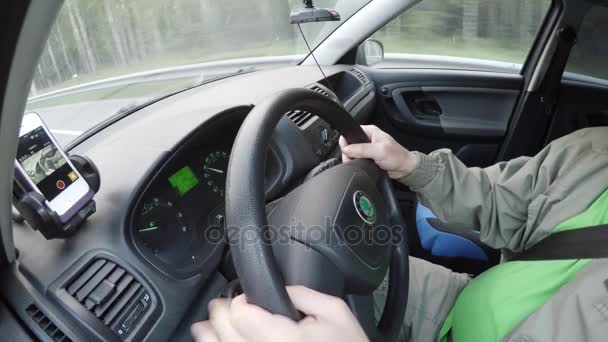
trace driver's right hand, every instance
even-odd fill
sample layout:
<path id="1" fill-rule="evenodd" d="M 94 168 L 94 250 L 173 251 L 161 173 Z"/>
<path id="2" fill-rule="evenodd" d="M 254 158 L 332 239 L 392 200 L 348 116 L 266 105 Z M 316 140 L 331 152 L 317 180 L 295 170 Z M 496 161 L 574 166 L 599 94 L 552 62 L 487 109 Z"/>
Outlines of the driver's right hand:
<path id="1" fill-rule="evenodd" d="M 333 342 L 338 341 L 367 342 L 368 338 L 344 301 L 338 298 L 323 294 L 301 286 L 288 286 L 287 291 L 296 308 L 305 314 L 305 318 L 298 322 L 280 315 L 274 315 L 255 305 L 248 304 L 244 295 L 239 296 L 232 300 L 224 299 L 217 299 L 210 302 L 209 307 L 210 317 L 208 321 L 195 323 L 191 329 L 194 339 L 198 342 L 281 342 L 285 341 L 300 342 Z"/>
<path id="2" fill-rule="evenodd" d="M 344 137 L 341 137 L 339 143 L 342 150 L 342 158 L 344 162 L 354 159 L 371 159 L 382 169 L 386 171 L 391 178 L 398 179 L 408 175 L 417 167 L 417 156 L 402 146 L 389 135 L 375 126 L 360 126 L 370 139 L 370 143 L 354 144 L 349 144 Z"/>

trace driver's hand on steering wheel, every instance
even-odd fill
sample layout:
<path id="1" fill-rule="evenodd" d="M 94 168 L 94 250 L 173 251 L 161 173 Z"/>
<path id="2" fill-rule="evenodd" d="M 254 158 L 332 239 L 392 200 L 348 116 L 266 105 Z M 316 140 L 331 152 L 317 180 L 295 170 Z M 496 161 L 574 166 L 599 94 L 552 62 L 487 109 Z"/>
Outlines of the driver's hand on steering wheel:
<path id="1" fill-rule="evenodd" d="M 344 162 L 354 159 L 371 159 L 382 169 L 386 171 L 391 178 L 398 179 L 408 175 L 417 167 L 417 159 L 416 155 L 405 148 L 395 141 L 392 137 L 375 126 L 361 126 L 364 131 L 370 139 L 371 143 L 355 144 L 349 145 L 344 137 L 340 137 L 339 144 L 342 150 L 342 158 Z"/>
<path id="2" fill-rule="evenodd" d="M 244 295 L 239 296 L 232 300 L 224 299 L 215 299 L 209 303 L 209 309 L 210 317 L 208 321 L 194 323 L 191 328 L 192 334 L 196 342 L 276 342 L 290 341 L 297 342 L 329 342 L 340 341 L 363 342 L 369 340 L 356 319 L 344 301 L 338 298 L 317 292 L 302 286 L 288 286 L 287 291 L 296 308 L 305 314 L 305 318 L 298 322 L 280 315 L 274 315 L 255 305 L 248 304 Z"/>

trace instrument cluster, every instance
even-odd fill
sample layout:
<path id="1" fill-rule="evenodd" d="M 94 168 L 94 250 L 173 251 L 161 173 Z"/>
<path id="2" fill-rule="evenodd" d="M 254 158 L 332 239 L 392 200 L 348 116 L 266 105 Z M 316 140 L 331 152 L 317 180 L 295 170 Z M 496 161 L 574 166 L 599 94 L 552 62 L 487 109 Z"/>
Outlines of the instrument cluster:
<path id="1" fill-rule="evenodd" d="M 165 271 L 178 277 L 194 274 L 207 257 L 214 254 L 215 249 L 224 247 L 223 232 L 225 183 L 231 147 L 229 143 L 201 147 L 189 150 L 182 158 L 178 158 L 160 172 L 141 198 L 134 212 L 132 227 L 134 238 L 141 252 L 150 259 L 155 259 L 157 264 Z"/>
<path id="2" fill-rule="evenodd" d="M 183 143 L 155 168 L 142 187 L 139 195 L 131 211 L 129 228 L 133 243 L 142 256 L 164 273 L 178 279 L 185 279 L 196 275 L 207 262 L 219 262 L 226 247 L 224 236 L 225 207 L 225 189 L 231 149 L 243 119 L 237 120 L 225 120 L 210 126 L 204 126 L 185 139 Z M 271 183 L 280 176 L 276 173 L 278 161 L 275 154 L 269 153 L 266 183 Z"/>
<path id="3" fill-rule="evenodd" d="M 189 135 L 174 150 L 162 157 L 144 181 L 130 210 L 128 229 L 133 245 L 144 258 L 163 273 L 177 279 L 187 279 L 197 274 L 208 265 L 219 264 L 227 245 L 224 238 L 225 220 L 225 196 L 227 175 L 232 147 L 249 108 L 225 113 L 216 120 L 208 121 Z M 278 124 L 267 152 L 264 183 L 267 200 L 273 201 L 304 177 L 311 168 L 319 161 L 312 144 L 298 127 L 286 118 Z"/>

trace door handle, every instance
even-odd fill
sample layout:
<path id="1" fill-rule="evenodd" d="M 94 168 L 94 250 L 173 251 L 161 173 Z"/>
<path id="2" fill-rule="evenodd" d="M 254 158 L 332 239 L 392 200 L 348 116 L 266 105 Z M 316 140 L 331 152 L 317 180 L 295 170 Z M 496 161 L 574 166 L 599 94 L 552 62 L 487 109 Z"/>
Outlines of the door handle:
<path id="1" fill-rule="evenodd" d="M 443 135 L 445 133 L 441 125 L 440 116 L 443 112 L 437 101 L 430 95 L 424 92 L 418 87 L 413 87 L 409 88 L 399 88 L 393 89 L 390 97 L 393 101 L 396 111 L 393 115 L 394 119 L 403 127 L 410 129 L 415 129 L 419 131 L 425 131 L 426 134 L 437 135 Z"/>
<path id="2" fill-rule="evenodd" d="M 436 100 L 432 96 L 426 95 L 421 98 L 415 98 L 413 101 L 414 106 L 413 110 L 415 115 L 419 114 L 427 116 L 439 116 L 443 114 L 442 108 Z"/>

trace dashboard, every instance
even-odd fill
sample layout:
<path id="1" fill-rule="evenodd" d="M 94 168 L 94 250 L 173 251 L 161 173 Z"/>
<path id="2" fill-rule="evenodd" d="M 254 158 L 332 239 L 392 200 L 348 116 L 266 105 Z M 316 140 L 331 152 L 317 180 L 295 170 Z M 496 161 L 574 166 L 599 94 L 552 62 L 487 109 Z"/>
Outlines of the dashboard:
<path id="1" fill-rule="evenodd" d="M 14 224 L 15 247 L 19 250 L 18 265 L 12 273 L 7 273 L 0 285 L 7 301 L 34 331 L 44 334 L 28 314 L 38 316 L 42 313 L 72 340 L 121 340 L 125 341 L 162 340 L 190 341 L 189 324 L 207 317 L 207 303 L 224 289 L 234 276 L 223 272 L 229 250 L 223 235 L 226 172 L 234 140 L 248 113 L 259 101 L 281 90 L 292 88 L 309 88 L 340 103 L 360 122 L 369 122 L 375 106 L 375 89 L 373 83 L 364 73 L 365 69 L 345 64 L 325 68 L 328 80 L 324 80 L 315 67 L 298 66 L 239 75 L 188 90 L 142 109 L 105 128 L 74 148 L 69 153 L 84 155 L 94 161 L 101 175 L 101 188 L 95 196 L 97 211 L 75 235 L 65 240 L 45 240 L 40 233 L 22 224 Z M 273 201 L 300 184 L 310 170 L 322 161 L 339 155 L 337 132 L 313 113 L 294 110 L 286 113 L 275 129 L 267 154 L 265 188 L 267 201 Z M 108 302 L 96 305 L 84 289 L 95 289 L 98 284 L 115 284 Z"/>

